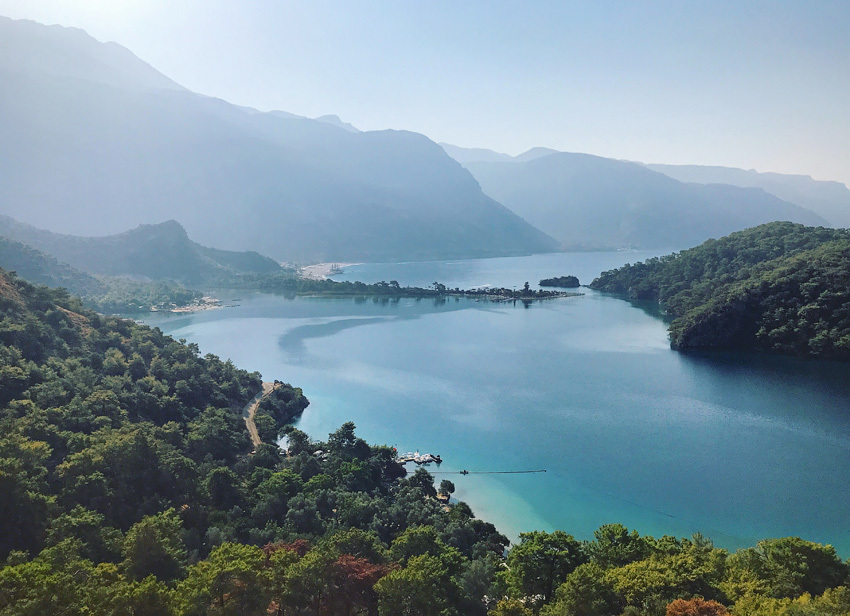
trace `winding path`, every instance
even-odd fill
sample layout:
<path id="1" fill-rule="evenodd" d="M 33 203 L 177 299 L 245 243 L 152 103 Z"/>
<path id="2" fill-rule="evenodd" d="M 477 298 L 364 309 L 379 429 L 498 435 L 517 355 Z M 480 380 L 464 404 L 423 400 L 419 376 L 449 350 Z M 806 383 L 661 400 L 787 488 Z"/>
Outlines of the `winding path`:
<path id="1" fill-rule="evenodd" d="M 271 394 L 278 386 L 278 384 L 267 382 L 262 382 L 262 389 L 246 406 L 243 412 L 243 416 L 253 445 L 255 449 L 258 445 L 262 443 L 257 430 L 254 419 L 257 410 L 262 400 Z"/>

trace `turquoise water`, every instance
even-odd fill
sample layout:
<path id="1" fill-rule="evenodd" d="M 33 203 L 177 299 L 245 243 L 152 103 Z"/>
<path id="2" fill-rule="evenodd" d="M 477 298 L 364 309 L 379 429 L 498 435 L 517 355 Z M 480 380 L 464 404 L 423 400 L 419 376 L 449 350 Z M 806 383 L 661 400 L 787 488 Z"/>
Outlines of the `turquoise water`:
<path id="1" fill-rule="evenodd" d="M 850 554 L 850 412 L 850 370 L 847 366 L 741 354 L 681 354 L 669 350 L 664 322 L 631 304 L 584 289 L 586 295 L 523 306 L 461 299 L 385 302 L 241 295 L 240 306 L 184 316 L 156 315 L 146 321 L 173 335 L 199 343 L 202 351 L 233 359 L 236 365 L 301 386 L 311 402 L 298 427 L 321 439 L 349 419 L 367 441 L 442 454 L 444 463 L 433 471 L 548 469 L 546 473 L 523 475 L 450 475 L 460 498 L 511 537 L 525 530 L 559 528 L 585 539 L 602 523 L 619 521 L 644 533 L 688 535 L 699 530 L 723 547 L 736 548 L 766 537 L 794 535 L 834 545 L 845 558 Z M 586 253 L 440 263 L 372 264 L 349 267 L 341 278 L 423 285 L 438 281 L 451 286 L 516 285 L 554 275 L 575 274 L 586 284 L 602 270 L 649 256 L 645 253 Z"/>

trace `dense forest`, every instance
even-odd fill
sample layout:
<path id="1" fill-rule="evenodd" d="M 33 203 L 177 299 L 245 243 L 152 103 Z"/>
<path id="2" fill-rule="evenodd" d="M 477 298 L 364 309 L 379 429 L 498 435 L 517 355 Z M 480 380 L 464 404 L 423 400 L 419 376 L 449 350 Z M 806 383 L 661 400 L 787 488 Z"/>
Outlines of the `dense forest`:
<path id="1" fill-rule="evenodd" d="M 570 275 L 563 276 L 543 279 L 538 282 L 541 287 L 576 288 L 580 286 L 579 280 L 576 276 Z"/>
<path id="2" fill-rule="evenodd" d="M 395 280 L 366 283 L 358 281 L 336 281 L 329 279 L 318 279 L 302 278 L 287 272 L 268 274 L 243 274 L 222 279 L 220 286 L 224 288 L 250 290 L 280 295 L 289 298 L 300 296 L 343 297 L 370 297 L 382 299 L 391 298 L 425 298 L 444 299 L 448 297 L 466 297 L 496 301 L 517 300 L 528 302 L 545 299 L 573 296 L 582 294 L 540 289 L 532 289 L 527 281 L 520 288 L 492 287 L 479 287 L 472 289 L 451 288 L 437 281 L 426 287 L 402 286 Z"/>
<path id="3" fill-rule="evenodd" d="M 426 574 L 453 593 L 442 600 L 467 613 L 483 613 L 483 602 L 508 540 L 461 505 L 448 513 L 436 498 L 432 479 L 424 470 L 407 477 L 390 448 L 365 444 L 347 423 L 324 442 L 314 443 L 303 433 L 284 426 L 308 404 L 301 390 L 285 385 L 261 405 L 256 421 L 266 442 L 252 452 L 241 411 L 260 388 L 260 375 L 248 373 L 211 355 L 200 357 L 196 346 L 170 339 L 156 329 L 87 311 L 63 290 L 49 290 L 2 273 L 0 277 L 2 412 L 0 416 L 0 557 L 0 614 L 23 614 L 97 613 L 133 614 L 264 613 L 273 601 L 283 614 L 309 610 L 344 614 L 340 602 L 351 602 L 348 611 L 377 608 L 379 595 L 372 587 L 383 577 L 383 602 L 397 606 L 404 588 Z M 286 430 L 287 455 L 273 442 Z"/>
<path id="4" fill-rule="evenodd" d="M 710 240 L 692 249 L 605 272 L 590 285 L 593 289 L 620 294 L 630 299 L 659 302 L 671 318 L 670 337 L 673 348 L 720 348 L 745 349 L 850 361 L 850 231 L 777 222 L 734 233 L 718 240 Z"/>
<path id="5" fill-rule="evenodd" d="M 389 447 L 366 444 L 348 422 L 320 443 L 289 425 L 309 404 L 301 389 L 285 384 L 261 404 L 256 421 L 264 442 L 253 450 L 242 418 L 243 407 L 260 391 L 262 379 L 212 355 L 200 356 L 197 346 L 169 338 L 156 329 L 88 311 L 64 290 L 36 287 L 0 270 L 0 596 L 0 615 L 290 615 L 579 616 L 727 614 L 764 616 L 849 613 L 848 568 L 831 547 L 792 538 L 766 540 L 731 555 L 697 534 L 690 539 L 644 537 L 617 524 L 602 525 L 591 541 L 580 542 L 564 531 L 524 533 L 505 557 L 508 540 L 461 501 L 448 508 L 437 496 L 433 476 L 422 468 L 408 475 Z M 455 486 L 443 480 L 439 491 L 449 495 Z M 273 443 L 282 436 L 286 450 Z"/>

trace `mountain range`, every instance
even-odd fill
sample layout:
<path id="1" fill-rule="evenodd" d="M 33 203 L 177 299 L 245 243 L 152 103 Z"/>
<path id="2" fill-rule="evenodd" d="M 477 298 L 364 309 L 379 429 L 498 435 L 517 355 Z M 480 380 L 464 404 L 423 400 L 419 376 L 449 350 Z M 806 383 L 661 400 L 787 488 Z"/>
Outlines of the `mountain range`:
<path id="1" fill-rule="evenodd" d="M 760 189 L 781 200 L 800 207 L 819 216 L 820 220 L 783 206 L 777 211 L 766 210 L 761 213 L 775 216 L 775 218 L 760 220 L 764 217 L 757 214 L 753 217 L 761 222 L 781 219 L 783 207 L 788 220 L 799 221 L 808 224 L 824 224 L 837 227 L 850 227 L 850 189 L 840 182 L 816 180 L 806 175 L 784 174 L 717 166 L 653 164 L 638 163 L 646 168 L 686 184 L 720 184 L 732 187 Z M 480 178 L 475 170 L 486 166 L 477 163 L 510 162 L 514 163 L 527 162 L 546 156 L 566 153 L 548 148 L 536 147 L 516 156 L 481 148 L 465 148 L 441 142 L 445 151 L 456 160 L 472 171 L 487 192 L 488 181 L 482 170 Z M 741 193 L 735 197 L 740 199 L 742 207 L 746 208 L 746 193 Z M 563 182 L 565 178 L 548 178 L 549 182 Z M 631 162 L 614 159 L 604 159 L 613 162 Z M 494 194 L 500 189 L 494 187 Z M 765 201 L 760 198 L 762 207 Z"/>
<path id="2" fill-rule="evenodd" d="M 6 177 L 0 187 L 0 212 L 56 232 L 84 235 L 111 234 L 141 224 L 176 218 L 200 243 L 233 250 L 253 249 L 283 261 L 429 259 L 523 254 L 557 249 L 558 243 L 483 193 L 474 178 L 439 146 L 422 135 L 405 131 L 361 132 L 329 117 L 314 121 L 284 113 L 264 113 L 188 92 L 115 43 L 99 43 L 79 30 L 0 18 L 0 135 L 0 164 Z"/>
<path id="3" fill-rule="evenodd" d="M 850 190 L 841 182 L 817 180 L 805 175 L 772 173 L 716 166 L 646 164 L 648 168 L 683 182 L 704 184 L 717 183 L 745 187 L 760 188 L 784 200 L 794 203 L 810 210 L 825 218 L 832 224 L 839 227 L 850 227 Z"/>
<path id="4" fill-rule="evenodd" d="M 743 188 L 729 185 L 684 183 L 635 163 L 582 154 L 534 150 L 511 162 L 466 162 L 464 166 L 471 171 L 486 193 L 557 239 L 564 249 L 667 248 L 676 249 L 689 247 L 708 239 L 767 222 L 782 220 L 817 226 L 830 224 L 825 219 L 810 211 L 783 200 L 758 188 Z"/>
<path id="5" fill-rule="evenodd" d="M 264 112 L 192 93 L 115 43 L 100 43 L 81 30 L 0 18 L 0 166 L 5 172 L 0 188 L 0 213 L 53 232 L 81 236 L 111 236 L 139 226 L 175 219 L 200 244 L 233 251 L 256 251 L 280 261 L 388 261 L 507 256 L 566 249 L 658 248 L 685 247 L 744 228 L 780 219 L 809 225 L 850 224 L 850 192 L 840 183 L 815 182 L 812 178 L 720 168 L 649 165 L 536 147 L 516 157 L 492 151 L 439 144 L 410 131 L 361 131 L 332 114 L 311 119 L 283 111 Z"/>
<path id="6" fill-rule="evenodd" d="M 850 227 L 850 190 L 841 182 L 817 180 L 807 175 L 774 173 L 719 166 L 653 164 L 639 163 L 647 168 L 684 183 L 703 184 L 722 184 L 744 188 L 759 188 L 776 197 L 809 210 L 825 219 L 831 226 Z M 536 147 L 516 156 L 481 148 L 465 148 L 441 142 L 445 152 L 466 167 L 468 163 L 489 162 L 527 162 L 543 156 L 564 153 L 550 148 Z"/>

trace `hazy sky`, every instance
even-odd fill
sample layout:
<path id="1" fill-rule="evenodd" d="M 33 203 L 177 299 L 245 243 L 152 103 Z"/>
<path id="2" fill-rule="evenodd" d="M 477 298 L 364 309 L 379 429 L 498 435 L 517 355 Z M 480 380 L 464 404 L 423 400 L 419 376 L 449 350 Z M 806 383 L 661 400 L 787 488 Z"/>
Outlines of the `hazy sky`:
<path id="1" fill-rule="evenodd" d="M 648 162 L 715 164 L 810 175 L 850 183 L 850 0 L 780 1 L 570 2 L 412 1 L 154 0 L 0 0 L 0 15 L 85 28 L 94 38 L 119 42 L 171 78 L 194 91 L 265 110 L 278 109 L 312 117 L 333 113 L 363 129 L 399 128 L 421 132 L 436 140 L 468 147 L 485 147 L 516 154 L 535 145 Z"/>

